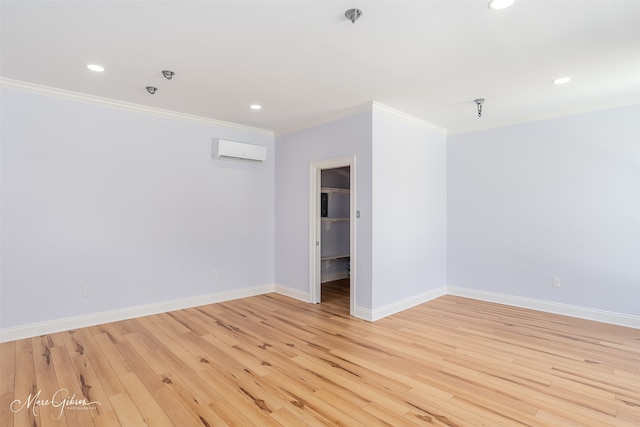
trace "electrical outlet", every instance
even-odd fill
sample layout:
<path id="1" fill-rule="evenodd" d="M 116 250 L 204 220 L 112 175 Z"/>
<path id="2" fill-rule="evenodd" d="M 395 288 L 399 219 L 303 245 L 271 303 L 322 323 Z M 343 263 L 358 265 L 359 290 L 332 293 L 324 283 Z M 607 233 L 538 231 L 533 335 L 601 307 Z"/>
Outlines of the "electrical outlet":
<path id="1" fill-rule="evenodd" d="M 212 274 L 212 278 L 215 280 L 217 280 L 219 277 L 219 272 L 218 270 L 214 270 Z"/>
<path id="2" fill-rule="evenodd" d="M 91 286 L 87 285 L 86 285 L 84 286 L 83 287 L 83 297 L 90 297 L 91 295 Z"/>
<path id="3" fill-rule="evenodd" d="M 553 277 L 552 280 L 552 287 L 556 288 L 560 288 L 560 278 L 556 277 Z"/>

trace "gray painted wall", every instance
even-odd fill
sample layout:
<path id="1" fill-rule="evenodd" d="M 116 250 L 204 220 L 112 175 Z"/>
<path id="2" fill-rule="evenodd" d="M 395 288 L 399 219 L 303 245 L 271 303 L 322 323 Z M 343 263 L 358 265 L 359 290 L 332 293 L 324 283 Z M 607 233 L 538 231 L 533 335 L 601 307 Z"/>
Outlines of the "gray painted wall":
<path id="1" fill-rule="evenodd" d="M 372 112 L 365 112 L 276 138 L 276 169 L 275 173 L 276 193 L 276 235 L 275 246 L 276 260 L 275 275 L 277 284 L 303 292 L 309 293 L 309 277 L 310 163 L 356 155 L 356 209 L 361 211 L 361 218 L 356 221 L 357 269 L 356 306 L 371 308 L 371 226 L 372 216 L 371 193 L 371 152 Z"/>
<path id="2" fill-rule="evenodd" d="M 373 119 L 373 310 L 439 288 L 446 287 L 446 237 L 447 227 L 446 208 L 446 135 L 436 132 L 421 124 L 374 109 Z"/>
<path id="3" fill-rule="evenodd" d="M 276 280 L 278 284 L 306 292 L 309 287 L 309 168 L 311 162 L 356 155 L 356 205 L 362 216 L 356 222 L 356 307 L 370 311 L 446 285 L 446 137 L 422 125 L 374 108 L 372 112 L 363 113 L 277 138 L 276 191 Z"/>
<path id="4" fill-rule="evenodd" d="M 357 208 L 362 216 L 356 221 L 357 261 L 357 306 L 371 311 L 446 285 L 640 316 L 640 135 L 640 106 L 625 107 L 449 137 L 375 109 L 277 138 L 268 135 L 232 127 L 208 125 L 11 90 L 2 88 L 1 144 L 1 242 L 0 325 L 6 328 L 275 283 L 304 293 L 309 291 L 309 166 L 311 162 L 356 155 Z M 211 139 L 217 137 L 268 146 L 268 160 L 262 164 L 227 162 L 211 159 Z M 561 288 L 551 288 L 552 276 L 561 278 Z M 92 288 L 92 297 L 81 296 L 84 285 Z"/>
<path id="5" fill-rule="evenodd" d="M 255 286 L 274 284 L 274 163 L 273 136 L 230 128 L 211 126 L 11 90 L 2 89 L 1 152 L 1 324 L 4 328 Z M 268 146 L 268 160 L 262 164 L 212 160 L 211 141 L 215 137 Z M 83 297 L 84 285 L 91 286 L 92 297 Z M 213 279 L 217 269 L 220 278 Z"/>
<path id="6" fill-rule="evenodd" d="M 448 285 L 640 316 L 640 106 L 636 105 L 449 137 L 448 144 Z M 552 288 L 553 276 L 560 278 L 560 288 Z"/>

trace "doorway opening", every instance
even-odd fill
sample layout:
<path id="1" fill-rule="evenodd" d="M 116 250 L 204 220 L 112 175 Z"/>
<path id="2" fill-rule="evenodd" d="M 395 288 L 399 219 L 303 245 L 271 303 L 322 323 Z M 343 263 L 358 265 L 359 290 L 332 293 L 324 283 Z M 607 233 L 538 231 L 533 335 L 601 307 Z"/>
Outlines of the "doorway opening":
<path id="1" fill-rule="evenodd" d="M 311 163 L 311 174 L 310 263 L 310 288 L 311 302 L 316 303 L 326 302 L 336 304 L 336 308 L 345 305 L 344 301 L 348 300 L 348 310 L 350 315 L 354 316 L 355 306 L 356 271 L 355 263 L 355 157 L 351 157 Z"/>

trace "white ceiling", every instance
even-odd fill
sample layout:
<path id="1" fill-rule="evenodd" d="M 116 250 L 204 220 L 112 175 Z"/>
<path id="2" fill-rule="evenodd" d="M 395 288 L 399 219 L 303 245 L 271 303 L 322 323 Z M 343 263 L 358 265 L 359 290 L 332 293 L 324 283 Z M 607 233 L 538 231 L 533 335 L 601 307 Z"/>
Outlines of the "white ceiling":
<path id="1" fill-rule="evenodd" d="M 511 8 L 499 11 L 488 10 L 487 0 L 399 1 L 294 1 L 138 1 L 56 1 L 1 1 L 1 77 L 281 132 L 370 102 L 375 101 L 457 133 L 640 102 L 640 1 L 553 1 L 517 0 Z M 345 11 L 355 6 L 363 10 L 363 15 L 354 25 L 344 17 Z M 573 77 L 569 85 L 557 86 L 550 82 L 564 74 Z M 102 64 L 107 70 L 100 75 L 85 69 L 88 63 Z M 481 119 L 477 117 L 474 98 L 486 98 Z M 161 76 L 162 69 L 171 69 L 177 74 L 170 82 Z M 159 87 L 155 96 L 145 92 L 148 85 Z M 262 111 L 249 110 L 251 103 L 263 104 Z"/>

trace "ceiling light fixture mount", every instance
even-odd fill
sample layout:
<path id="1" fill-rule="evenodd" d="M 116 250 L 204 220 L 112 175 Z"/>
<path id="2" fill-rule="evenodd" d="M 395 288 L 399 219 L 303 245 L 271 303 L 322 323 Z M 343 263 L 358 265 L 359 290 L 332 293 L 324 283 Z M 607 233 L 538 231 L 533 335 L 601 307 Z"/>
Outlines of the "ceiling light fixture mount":
<path id="1" fill-rule="evenodd" d="M 167 70 L 163 70 L 162 73 L 164 77 L 168 80 L 171 80 L 175 74 L 173 71 Z"/>
<path id="2" fill-rule="evenodd" d="M 156 93 L 157 89 L 156 87 L 151 86 L 147 86 L 146 89 L 149 93 L 153 95 L 154 94 Z"/>
<path id="3" fill-rule="evenodd" d="M 477 106 L 478 112 L 478 117 L 481 117 L 482 111 L 482 106 L 485 100 L 483 99 L 485 98 L 477 98 L 479 99 L 475 99 L 474 102 Z"/>
<path id="4" fill-rule="evenodd" d="M 345 12 L 345 16 L 353 23 L 355 23 L 361 16 L 363 12 L 359 9 L 350 9 Z"/>

